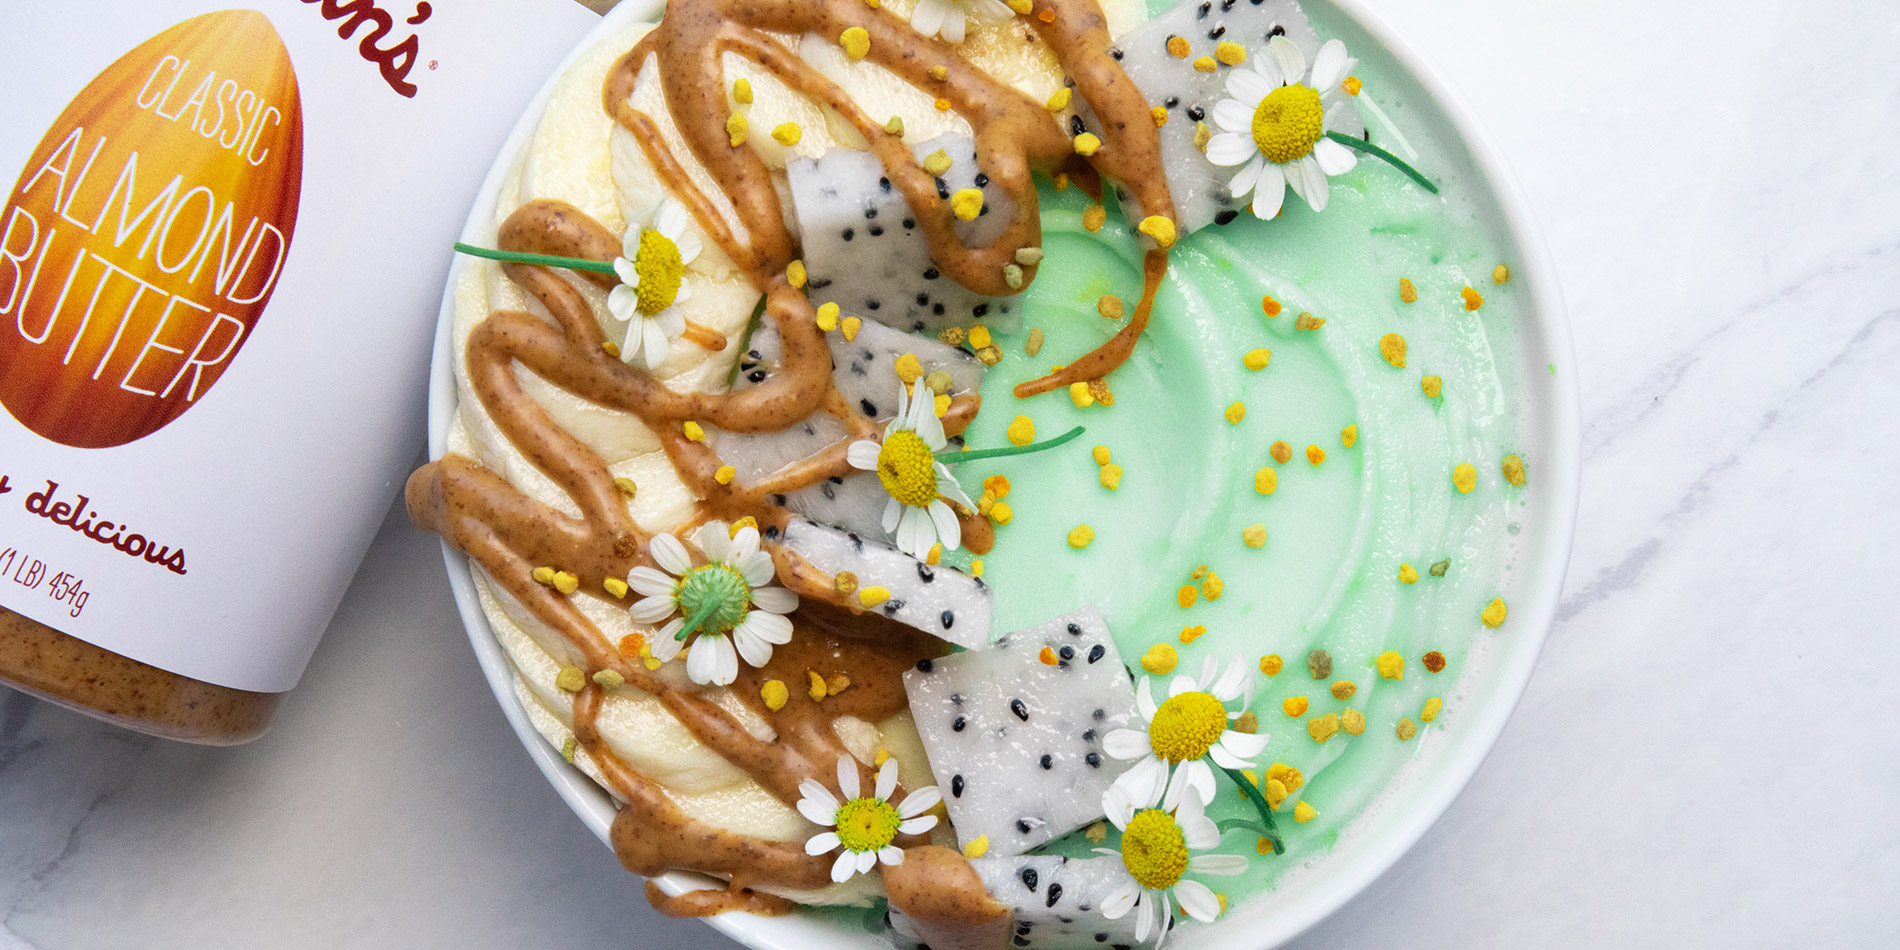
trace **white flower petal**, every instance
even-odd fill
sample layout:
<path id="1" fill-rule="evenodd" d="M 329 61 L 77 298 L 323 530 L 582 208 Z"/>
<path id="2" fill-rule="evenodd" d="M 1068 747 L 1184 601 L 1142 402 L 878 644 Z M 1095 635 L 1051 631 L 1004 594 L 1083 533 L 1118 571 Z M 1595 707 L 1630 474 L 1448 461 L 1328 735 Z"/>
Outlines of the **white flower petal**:
<path id="1" fill-rule="evenodd" d="M 1150 754 L 1142 759 L 1116 779 L 1115 783 L 1127 790 L 1136 808 L 1151 807 L 1162 800 L 1162 795 L 1169 782 L 1170 772 L 1168 763 Z"/>
<path id="2" fill-rule="evenodd" d="M 754 550 L 747 554 L 729 561 L 729 565 L 739 571 L 753 591 L 755 598 L 758 591 L 766 588 L 775 577 L 776 567 L 770 555 L 762 551 Z"/>
<path id="3" fill-rule="evenodd" d="M 1130 878 L 1105 898 L 1099 907 L 1105 919 L 1116 920 L 1124 916 L 1134 907 L 1141 892 L 1139 884 Z"/>
<path id="4" fill-rule="evenodd" d="M 642 356 L 645 366 L 651 371 L 663 364 L 670 350 L 670 346 L 664 329 L 654 320 L 646 320 L 642 326 Z"/>
<path id="5" fill-rule="evenodd" d="M 1202 854 L 1191 857 L 1188 864 L 1188 869 L 1196 873 L 1219 876 L 1230 876 L 1244 873 L 1249 867 L 1248 859 L 1243 856 L 1234 854 Z"/>
<path id="6" fill-rule="evenodd" d="M 1173 889 L 1173 895 L 1179 902 L 1183 910 L 1191 917 L 1203 923 L 1209 923 L 1215 920 L 1220 912 L 1220 903 L 1211 890 L 1199 882 L 1186 879 L 1177 882 Z"/>
<path id="7" fill-rule="evenodd" d="M 1251 138 L 1232 133 L 1222 132 L 1214 135 L 1210 138 L 1206 152 L 1206 156 L 1213 164 L 1221 166 L 1232 166 L 1239 165 L 1259 154 L 1258 150 Z"/>
<path id="8" fill-rule="evenodd" d="M 884 531 L 893 533 L 899 525 L 901 516 L 905 507 L 893 497 L 887 501 L 882 517 L 881 524 Z"/>
<path id="9" fill-rule="evenodd" d="M 1268 744 L 1270 737 L 1265 734 L 1252 734 L 1239 732 L 1231 729 L 1223 733 L 1217 745 L 1240 758 L 1251 758 L 1258 755 Z"/>
<path id="10" fill-rule="evenodd" d="M 1130 760 L 1138 758 L 1151 752 L 1151 742 L 1148 732 L 1144 729 L 1123 728 L 1110 731 L 1103 739 L 1103 748 L 1111 757 L 1120 760 Z"/>
<path id="11" fill-rule="evenodd" d="M 962 42 L 965 38 L 966 22 L 965 12 L 961 4 L 955 4 L 947 10 L 940 34 L 945 41 L 954 44 Z"/>
<path id="12" fill-rule="evenodd" d="M 731 536 L 731 558 L 734 563 L 741 561 L 754 554 L 758 553 L 760 549 L 760 535 L 758 529 L 751 525 L 746 525 Z"/>
<path id="13" fill-rule="evenodd" d="M 662 533 L 652 537 L 649 542 L 649 553 L 659 566 L 675 576 L 683 576 L 691 570 L 692 564 L 689 554 L 679 540 L 670 534 Z"/>
<path id="14" fill-rule="evenodd" d="M 1158 709 L 1152 693 L 1152 679 L 1144 674 L 1137 685 L 1136 694 L 1137 708 L 1142 720 L 1151 722 L 1157 713 Z"/>
<path id="15" fill-rule="evenodd" d="M 856 853 L 849 850 L 843 850 L 831 868 L 831 879 L 836 883 L 843 883 L 851 878 L 856 872 Z"/>
<path id="16" fill-rule="evenodd" d="M 716 672 L 716 685 L 729 685 L 735 681 L 739 670 L 739 660 L 731 637 L 721 637 L 721 647 L 716 653 L 719 666 Z M 769 650 L 765 660 L 769 663 Z"/>
<path id="17" fill-rule="evenodd" d="M 1323 138 L 1315 143 L 1313 156 L 1319 165 L 1322 172 L 1329 176 L 1335 176 L 1346 173 L 1356 167 L 1357 157 L 1353 150 L 1329 138 Z"/>
<path id="18" fill-rule="evenodd" d="M 898 828 L 900 834 L 911 835 L 922 834 L 934 828 L 939 821 L 936 815 L 925 815 L 901 821 Z"/>
<path id="19" fill-rule="evenodd" d="M 1224 132 L 1245 136 L 1251 134 L 1253 116 L 1256 107 L 1236 99 L 1221 99 L 1216 104 L 1213 111 L 1214 122 Z M 1242 71 L 1233 71 L 1234 76 L 1252 76 L 1252 72 Z"/>
<path id="20" fill-rule="evenodd" d="M 932 785 L 910 790 L 898 808 L 900 817 L 907 819 L 913 818 L 932 808 L 941 801 L 941 793 L 937 786 Z"/>
<path id="21" fill-rule="evenodd" d="M 1240 198 L 1252 190 L 1259 180 L 1265 161 L 1263 157 L 1257 156 L 1238 170 L 1230 181 L 1230 195 L 1235 198 Z"/>
<path id="22" fill-rule="evenodd" d="M 702 243 L 698 235 L 692 232 L 686 232 L 675 240 L 681 257 L 682 264 L 690 264 L 696 259 L 702 250 Z"/>
<path id="23" fill-rule="evenodd" d="M 1200 691 L 1212 693 L 1218 678 L 1219 666 L 1217 659 L 1211 655 L 1204 657 L 1201 670 L 1195 681 Z"/>
<path id="24" fill-rule="evenodd" d="M 655 568 L 644 566 L 633 567 L 626 579 L 629 586 L 636 592 L 646 596 L 673 595 L 677 582 L 671 577 Z"/>
<path id="25" fill-rule="evenodd" d="M 1285 84 L 1287 79 L 1282 73 L 1273 56 L 1262 53 L 1256 53 L 1252 58 L 1252 70 L 1258 75 L 1269 91 Z"/>
<path id="26" fill-rule="evenodd" d="M 797 595 L 782 587 L 768 586 L 754 590 L 752 596 L 755 607 L 762 612 L 781 615 L 790 613 L 798 607 L 799 599 Z"/>
<path id="27" fill-rule="evenodd" d="M 1135 809 L 1134 800 L 1128 789 L 1119 784 L 1112 784 L 1103 795 L 1102 808 L 1106 817 L 1119 829 L 1124 829 L 1133 816 Z"/>
<path id="28" fill-rule="evenodd" d="M 780 645 L 790 642 L 793 632 L 792 623 L 782 615 L 760 611 L 752 611 L 742 620 L 740 626 L 764 643 Z"/>
<path id="29" fill-rule="evenodd" d="M 1012 14 L 1012 10 L 999 0 L 970 0 L 969 10 L 985 18 L 992 19 L 1008 19 Z"/>
<path id="30" fill-rule="evenodd" d="M 1211 767 L 1205 761 L 1196 760 L 1180 764 L 1179 770 L 1187 772 L 1188 778 L 1187 783 L 1189 788 L 1198 793 L 1202 802 L 1212 801 L 1216 791 L 1216 787 Z"/>
<path id="31" fill-rule="evenodd" d="M 1161 803 L 1161 809 L 1172 812 L 1178 809 L 1185 792 L 1189 789 L 1191 780 L 1191 767 L 1199 763 L 1195 760 L 1176 765 L 1166 784 Z"/>
<path id="32" fill-rule="evenodd" d="M 808 855 L 816 856 L 824 854 L 838 848 L 841 844 L 841 840 L 835 832 L 826 831 L 813 836 L 806 844 L 806 851 Z"/>
<path id="33" fill-rule="evenodd" d="M 1237 756 L 1217 743 L 1209 749 L 1207 755 L 1216 765 L 1226 769 L 1238 769 L 1254 767 L 1257 763 Z"/>
<path id="34" fill-rule="evenodd" d="M 956 550 L 961 544 L 960 524 L 954 512 L 942 500 L 935 500 L 930 503 L 927 511 L 933 525 L 937 539 L 942 543 L 946 550 Z"/>
<path id="35" fill-rule="evenodd" d="M 840 755 L 836 768 L 840 791 L 846 802 L 861 797 L 861 789 L 858 762 L 849 755 Z"/>
<path id="36" fill-rule="evenodd" d="M 676 606 L 673 597 L 669 594 L 646 597 L 634 603 L 629 609 L 629 615 L 634 621 L 650 625 L 661 623 L 674 613 Z"/>
<path id="37" fill-rule="evenodd" d="M 1184 674 L 1176 674 L 1169 683 L 1168 697 L 1171 699 L 1190 692 L 1200 691 L 1202 687 L 1199 681 L 1194 677 Z"/>
<path id="38" fill-rule="evenodd" d="M 894 866 L 901 865 L 904 860 L 904 851 L 894 845 L 887 845 L 876 852 L 879 862 L 887 866 Z"/>
<path id="39" fill-rule="evenodd" d="M 1285 84 L 1297 83 L 1306 73 L 1306 63 L 1303 52 L 1283 35 L 1273 37 L 1268 41 L 1267 51 L 1273 58 L 1281 73 Z"/>
<path id="40" fill-rule="evenodd" d="M 703 685 L 717 685 L 715 681 L 719 666 L 717 644 L 723 641 L 723 637 L 705 635 L 695 637 L 687 656 L 687 673 L 690 680 Z"/>
<path id="41" fill-rule="evenodd" d="M 676 200 L 663 198 L 656 214 L 655 225 L 660 234 L 677 243 L 683 233 L 688 222 L 688 216 L 682 204 Z"/>
<path id="42" fill-rule="evenodd" d="M 930 547 L 937 541 L 935 527 L 926 509 L 908 507 L 904 509 L 898 528 L 897 541 L 899 549 L 920 560 L 927 558 Z"/>
<path id="43" fill-rule="evenodd" d="M 879 767 L 877 772 L 874 796 L 879 800 L 888 802 L 891 796 L 895 791 L 898 778 L 898 768 L 895 758 L 889 758 Z"/>
<path id="44" fill-rule="evenodd" d="M 1316 161 L 1310 155 L 1299 160 L 1296 164 L 1306 183 L 1306 190 L 1303 196 L 1315 212 L 1323 212 L 1329 202 L 1329 180 Z"/>
<path id="45" fill-rule="evenodd" d="M 1234 656 L 1225 671 L 1214 681 L 1210 692 L 1223 703 L 1230 702 L 1240 696 L 1243 683 L 1252 672 L 1241 656 Z"/>
<path id="46" fill-rule="evenodd" d="M 1150 934 L 1155 928 L 1154 911 L 1158 905 L 1154 896 L 1145 892 L 1138 894 L 1134 909 L 1137 943 L 1146 942 Z"/>
<path id="47" fill-rule="evenodd" d="M 801 798 L 797 805 L 799 812 L 813 823 L 829 827 L 834 826 L 839 807 L 835 800 L 827 802 L 818 800 L 812 797 Z"/>
<path id="48" fill-rule="evenodd" d="M 1264 220 L 1271 219 L 1278 215 L 1282 207 L 1287 186 L 1282 166 L 1268 162 L 1263 166 L 1260 179 L 1256 184 L 1251 209 L 1257 218 Z"/>
<path id="49" fill-rule="evenodd" d="M 635 316 L 637 309 L 637 291 L 622 283 L 609 291 L 607 304 L 610 312 L 615 318 L 621 321 L 631 320 Z"/>
<path id="50" fill-rule="evenodd" d="M 936 35 L 941 28 L 948 11 L 950 0 L 920 0 L 911 13 L 910 24 L 917 32 L 927 37 Z"/>
<path id="51" fill-rule="evenodd" d="M 655 659 L 668 663 L 675 658 L 684 646 L 684 642 L 675 638 L 684 625 L 684 618 L 677 618 L 664 625 L 649 641 L 649 649 Z"/>
<path id="52" fill-rule="evenodd" d="M 1251 114 L 1271 91 L 1273 87 L 1256 69 L 1234 69 L 1229 71 L 1226 80 L 1226 88 L 1229 94 L 1248 110 L 1248 125 L 1231 131 L 1251 131 Z"/>
<path id="53" fill-rule="evenodd" d="M 1312 86 L 1319 90 L 1326 90 L 1338 86 L 1344 79 L 1350 63 L 1345 46 L 1339 39 L 1333 38 L 1323 44 L 1315 58 L 1312 73 Z"/>
<path id="54" fill-rule="evenodd" d="M 847 449 L 847 460 L 853 467 L 867 471 L 876 471 L 878 458 L 882 447 L 880 442 L 868 440 L 858 440 L 850 444 Z"/>
<path id="55" fill-rule="evenodd" d="M 823 809 L 824 818 L 816 823 L 829 827 L 835 825 L 835 813 L 842 805 L 829 790 L 814 778 L 807 777 L 800 782 L 798 788 L 803 798 L 812 801 Z"/>
<path id="56" fill-rule="evenodd" d="M 693 541 L 700 550 L 706 561 L 710 563 L 729 563 L 731 556 L 731 541 L 728 533 L 730 529 L 726 523 L 718 521 L 709 521 L 695 531 Z"/>
<path id="57" fill-rule="evenodd" d="M 629 255 L 616 258 L 613 262 L 614 271 L 622 286 L 627 287 L 630 291 L 637 287 L 639 279 L 638 271 Z"/>
<path id="58" fill-rule="evenodd" d="M 937 476 L 937 490 L 939 495 L 944 498 L 957 501 L 965 507 L 974 510 L 975 504 L 943 463 L 939 462 L 934 465 Z"/>
<path id="59" fill-rule="evenodd" d="M 773 652 L 773 644 L 752 632 L 746 623 L 741 622 L 734 630 L 732 635 L 738 655 L 749 665 L 755 668 L 762 668 L 769 663 Z"/>
<path id="60" fill-rule="evenodd" d="M 857 854 L 857 869 L 859 873 L 867 873 L 876 867 L 878 855 L 876 851 L 864 851 Z"/>

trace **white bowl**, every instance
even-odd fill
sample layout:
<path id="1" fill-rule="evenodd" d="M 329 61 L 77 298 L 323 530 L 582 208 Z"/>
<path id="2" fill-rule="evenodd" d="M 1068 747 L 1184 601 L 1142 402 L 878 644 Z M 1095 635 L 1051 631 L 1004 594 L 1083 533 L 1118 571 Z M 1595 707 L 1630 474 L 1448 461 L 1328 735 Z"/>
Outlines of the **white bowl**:
<path id="1" fill-rule="evenodd" d="M 1342 906 L 1396 862 L 1449 806 L 1483 762 L 1522 694 L 1555 614 L 1571 546 L 1580 484 L 1580 418 L 1570 334 L 1554 270 L 1519 186 L 1462 101 L 1360 0 L 1306 0 L 1307 11 L 1363 61 L 1385 65 L 1387 89 L 1395 83 L 1418 132 L 1437 138 L 1453 159 L 1468 163 L 1464 177 L 1480 220 L 1488 229 L 1502 259 L 1511 261 L 1520 304 L 1518 356 L 1527 366 L 1551 365 L 1555 373 L 1525 373 L 1527 455 L 1538 460 L 1537 496 L 1522 523 L 1527 541 L 1516 566 L 1510 636 L 1498 637 L 1463 702 L 1457 730 L 1440 734 L 1435 749 L 1415 762 L 1397 798 L 1357 821 L 1339 845 L 1308 870 L 1195 934 L 1195 945 L 1206 950 L 1262 950 L 1287 942 Z M 481 611 L 467 557 L 445 544 L 443 549 L 453 595 L 485 677 L 522 745 L 565 801 L 605 844 L 616 808 L 605 791 L 568 763 L 535 729 L 514 692 L 512 670 Z M 762 950 L 887 950 L 888 941 L 840 918 L 797 915 L 771 919 L 733 912 L 706 921 L 732 939 Z M 556 80 L 585 49 L 626 24 L 656 17 L 661 0 L 621 0 L 552 75 L 515 126 L 485 181 L 462 237 L 469 241 L 494 214 L 493 203 L 515 158 L 535 129 Z M 432 459 L 444 455 L 457 397 L 450 352 L 456 280 L 470 259 L 461 256 L 452 267 L 443 301 L 431 372 L 428 440 Z M 696 875 L 674 872 L 657 879 L 660 886 L 674 894 L 702 882 Z"/>

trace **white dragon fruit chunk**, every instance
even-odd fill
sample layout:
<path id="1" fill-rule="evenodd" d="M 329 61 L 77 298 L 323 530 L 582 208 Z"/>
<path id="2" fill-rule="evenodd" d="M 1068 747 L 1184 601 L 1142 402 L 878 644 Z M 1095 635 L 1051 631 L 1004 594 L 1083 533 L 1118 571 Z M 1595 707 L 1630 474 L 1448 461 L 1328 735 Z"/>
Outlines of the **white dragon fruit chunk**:
<path id="1" fill-rule="evenodd" d="M 852 342 L 835 332 L 826 335 L 833 354 L 833 380 L 848 403 L 873 421 L 884 423 L 895 416 L 900 382 L 894 363 L 903 354 L 914 354 L 927 374 L 942 370 L 951 378 L 946 392 L 953 395 L 978 393 L 987 367 L 966 351 L 937 341 L 867 321 Z M 845 427 L 838 419 L 822 411 L 781 431 L 758 433 L 738 433 L 709 429 L 708 442 L 735 471 L 741 484 L 752 482 L 823 450 L 846 437 Z M 893 535 L 882 527 L 882 514 L 889 497 L 874 474 L 866 472 L 833 478 L 786 495 L 782 504 L 809 519 L 880 541 L 892 541 Z M 740 358 L 736 390 L 762 383 L 779 369 L 781 348 L 777 327 L 767 321 L 756 330 Z M 952 438 L 951 447 L 961 447 L 961 438 Z"/>
<path id="2" fill-rule="evenodd" d="M 1103 816 L 1102 794 L 1131 763 L 1116 760 L 1103 751 L 1103 736 L 1130 721 L 1136 710 L 1133 686 L 1099 610 L 1090 606 L 1041 625 L 1006 635 L 986 648 L 922 663 L 904 676 L 913 715 L 960 844 L 987 835 L 991 855 L 1018 855 Z"/>
<path id="3" fill-rule="evenodd" d="M 991 897 L 1015 909 L 1010 946 L 1040 950 L 1073 950 L 1135 946 L 1135 914 L 1131 912 L 1111 921 L 1102 915 L 1101 903 L 1128 878 L 1120 857 L 1103 856 L 1080 859 L 1053 855 L 1021 856 L 987 856 L 970 861 Z M 897 945 L 911 950 L 921 946 L 915 925 L 907 916 L 893 907 L 888 918 Z"/>
<path id="4" fill-rule="evenodd" d="M 1178 231 L 1182 237 L 1210 224 L 1225 225 L 1246 211 L 1246 199 L 1232 198 L 1229 183 L 1237 169 L 1213 165 L 1195 144 L 1196 124 L 1203 121 L 1216 133 L 1211 118 L 1215 103 L 1228 96 L 1225 80 L 1233 67 L 1218 63 L 1212 73 L 1196 71 L 1193 64 L 1199 57 L 1212 57 L 1221 41 L 1241 44 L 1250 59 L 1264 52 L 1269 37 L 1284 34 L 1312 64 L 1322 44 L 1296 0 L 1182 0 L 1162 15 L 1131 30 L 1117 39 L 1115 50 L 1122 67 L 1150 105 L 1168 109 L 1168 121 L 1160 128 L 1161 162 L 1176 210 Z M 1363 134 L 1364 126 L 1349 98 L 1337 115 L 1327 117 L 1329 128 L 1357 137 Z M 1101 123 L 1084 104 L 1078 104 L 1075 133 L 1085 129 L 1101 135 Z M 1143 212 L 1124 188 L 1116 190 L 1130 223 L 1140 220 Z M 1180 59 L 1167 50 L 1169 40 L 1177 36 L 1188 41 L 1189 56 Z"/>
<path id="5" fill-rule="evenodd" d="M 794 517 L 779 539 L 787 551 L 798 555 L 821 571 L 834 574 L 846 570 L 857 576 L 860 587 L 883 587 L 891 593 L 889 599 L 874 609 L 880 614 L 960 647 L 975 649 L 987 644 L 991 625 L 992 591 L 981 580 L 944 565 L 931 566 L 884 544 L 852 532 Z M 777 529 L 768 529 L 769 540 Z"/>
<path id="6" fill-rule="evenodd" d="M 929 252 L 928 243 L 906 200 L 885 175 L 881 162 L 869 152 L 835 147 L 816 160 L 797 158 L 787 164 L 787 179 L 801 236 L 802 254 L 808 276 L 805 288 L 813 305 L 835 302 L 844 315 L 855 315 L 906 331 L 936 331 L 946 327 L 982 324 L 1003 333 L 1014 329 L 1020 320 L 1017 297 L 994 298 L 974 293 L 939 271 Z M 967 136 L 943 136 L 912 146 L 920 161 L 940 148 L 952 159 L 952 166 L 936 180 L 940 196 L 946 199 L 960 188 L 977 187 L 985 192 L 984 212 L 974 221 L 956 225 L 957 236 L 968 246 L 983 247 L 994 241 L 1016 213 L 1012 201 L 978 169 L 972 139 Z"/>

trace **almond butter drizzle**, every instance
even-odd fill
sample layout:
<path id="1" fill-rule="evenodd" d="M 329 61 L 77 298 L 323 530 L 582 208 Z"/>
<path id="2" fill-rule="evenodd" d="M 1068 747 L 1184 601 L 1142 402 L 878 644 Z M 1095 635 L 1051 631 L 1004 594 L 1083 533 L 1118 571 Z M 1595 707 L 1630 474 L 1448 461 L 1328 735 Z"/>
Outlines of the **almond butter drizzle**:
<path id="1" fill-rule="evenodd" d="M 1019 247 L 1040 246 L 1040 223 L 1032 175 L 1074 161 L 1070 140 L 1042 104 L 987 76 L 946 45 L 918 36 L 903 19 L 855 0 L 672 0 L 664 20 L 614 67 L 603 90 L 603 106 L 637 141 L 663 183 L 762 294 L 782 341 L 781 370 L 756 387 L 720 394 L 676 393 L 603 351 L 604 336 L 586 300 L 567 279 L 546 266 L 507 264 L 503 273 L 544 306 L 555 322 L 521 311 L 493 312 L 471 332 L 464 355 L 471 388 L 504 436 L 576 501 L 579 519 L 534 500 L 473 460 L 451 454 L 416 471 L 405 488 L 411 519 L 466 552 L 499 585 L 562 639 L 544 646 L 562 663 L 619 673 L 629 686 L 654 696 L 699 740 L 789 806 L 807 776 L 828 785 L 843 747 L 832 726 L 839 715 L 877 722 L 907 708 L 900 673 L 919 660 L 948 652 L 942 642 L 860 608 L 837 593 L 829 576 L 773 543 L 782 582 L 805 599 L 793 618 L 795 634 L 763 670 L 743 666 L 732 690 L 772 727 L 775 740 L 756 739 L 737 719 L 693 691 L 674 688 L 616 650 L 569 598 L 529 579 L 537 565 L 556 565 L 581 577 L 581 592 L 612 601 L 600 583 L 648 562 L 646 540 L 598 454 L 559 427 L 519 386 L 515 364 L 582 398 L 636 415 L 655 431 L 675 471 L 700 500 L 694 522 L 752 516 L 773 538 L 791 519 L 778 496 L 852 470 L 844 456 L 850 440 L 877 437 L 879 427 L 850 408 L 832 382 L 832 357 L 808 300 L 783 274 L 798 252 L 768 168 L 750 148 L 729 145 L 722 54 L 737 52 L 856 125 L 908 201 L 941 271 L 981 294 L 1008 295 L 1002 269 Z M 604 691 L 591 683 L 573 699 L 574 734 L 622 804 L 611 837 L 625 867 L 650 877 L 671 869 L 697 870 L 727 878 L 727 889 L 669 897 L 649 883 L 648 896 L 662 912 L 699 916 L 737 909 L 766 914 L 788 913 L 793 904 L 756 888 L 815 891 L 828 885 L 832 856 L 806 856 L 801 842 L 775 842 L 733 834 L 685 815 L 659 786 L 616 757 L 595 726 Z M 980 167 L 1015 202 L 1017 218 L 989 248 L 967 248 L 956 238 L 951 211 L 908 147 L 765 31 L 836 36 L 854 25 L 871 33 L 871 60 L 950 103 L 973 125 Z M 1159 140 L 1141 95 L 1109 55 L 1106 22 L 1094 0 L 1041 0 L 1054 19 L 1034 22 L 1106 127 L 1095 167 L 1132 187 L 1145 214 L 1174 215 L 1159 165 Z M 718 484 L 719 457 L 708 445 L 685 438 L 680 425 L 690 420 L 737 432 L 777 432 L 820 410 L 844 422 L 847 438 L 753 484 Z M 619 253 L 619 238 L 569 204 L 533 201 L 508 216 L 497 238 L 502 249 L 610 260 Z M 651 119 L 628 104 L 640 66 L 657 58 L 667 106 L 687 146 L 731 202 L 746 232 L 743 241 L 686 173 Z M 1166 251 L 1150 251 L 1143 300 L 1123 334 L 1073 364 L 1099 377 L 1120 364 L 1139 335 L 1166 263 Z M 971 927 L 994 927 L 997 906 L 968 893 L 974 875 L 963 862 L 958 887 Z M 849 676 L 852 687 L 819 703 L 799 694 L 808 670 Z M 992 544 L 990 524 L 972 512 L 960 512 L 966 547 L 983 554 Z M 960 434 L 979 409 L 977 396 L 956 396 L 944 421 L 949 434 Z M 770 678 L 787 682 L 795 696 L 778 712 L 764 707 L 759 688 Z M 954 867 L 962 856 L 934 848 L 928 864 Z M 909 884 L 891 896 L 915 904 L 925 899 Z M 722 349 L 724 342 L 699 333 L 695 342 Z M 939 63 L 948 70 L 941 82 L 927 75 Z M 918 853 L 922 838 L 899 843 Z M 604 287 L 612 277 L 583 274 Z"/>

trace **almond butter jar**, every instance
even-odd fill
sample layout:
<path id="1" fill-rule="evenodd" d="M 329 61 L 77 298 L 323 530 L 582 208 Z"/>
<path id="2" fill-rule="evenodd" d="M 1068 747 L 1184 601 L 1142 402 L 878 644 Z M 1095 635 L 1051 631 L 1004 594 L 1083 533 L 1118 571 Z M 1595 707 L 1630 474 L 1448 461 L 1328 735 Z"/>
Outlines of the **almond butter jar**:
<path id="1" fill-rule="evenodd" d="M 0 607 L 0 682 L 54 703 L 139 732 L 182 741 L 213 745 L 235 745 L 257 738 L 269 727 L 283 693 L 252 692 L 224 687 L 161 670 L 68 635 L 9 610 Z"/>

